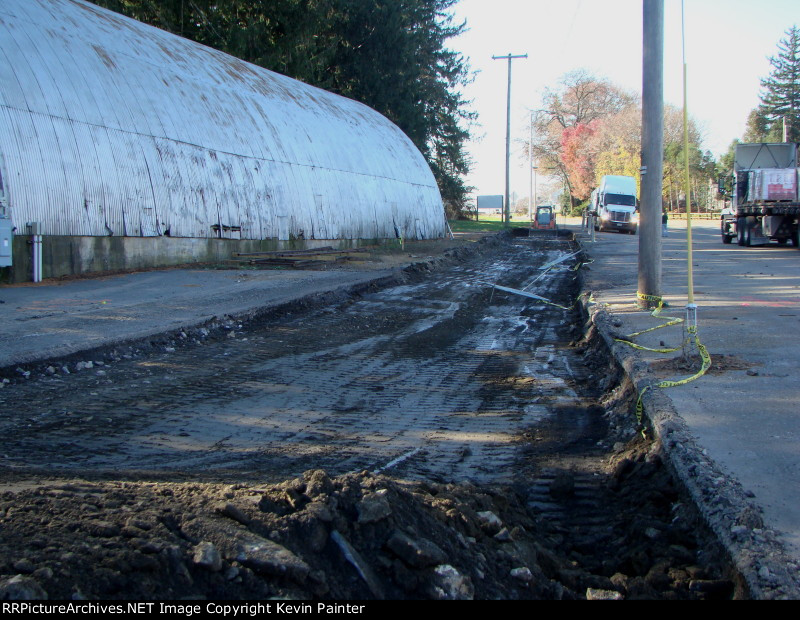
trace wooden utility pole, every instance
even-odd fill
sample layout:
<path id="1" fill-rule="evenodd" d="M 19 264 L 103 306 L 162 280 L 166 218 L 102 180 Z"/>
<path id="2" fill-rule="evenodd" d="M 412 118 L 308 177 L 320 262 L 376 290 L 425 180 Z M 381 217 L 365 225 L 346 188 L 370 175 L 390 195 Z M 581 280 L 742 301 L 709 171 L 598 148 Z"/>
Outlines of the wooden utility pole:
<path id="1" fill-rule="evenodd" d="M 661 282 L 662 270 L 661 261 L 662 241 L 661 236 L 663 156 L 663 73 L 664 5 L 663 0 L 643 0 L 643 60 L 641 173 L 638 273 L 638 296 L 640 308 L 655 308 L 661 295 Z"/>
<path id="2" fill-rule="evenodd" d="M 505 56 L 493 56 L 492 58 L 496 60 L 501 59 L 507 59 L 508 65 L 507 111 L 506 143 L 505 164 L 505 200 L 503 216 L 504 223 L 508 224 L 510 221 L 510 160 L 510 125 L 511 93 L 511 60 L 519 58 L 527 58 L 527 54 L 521 55 L 513 55 L 509 54 Z"/>

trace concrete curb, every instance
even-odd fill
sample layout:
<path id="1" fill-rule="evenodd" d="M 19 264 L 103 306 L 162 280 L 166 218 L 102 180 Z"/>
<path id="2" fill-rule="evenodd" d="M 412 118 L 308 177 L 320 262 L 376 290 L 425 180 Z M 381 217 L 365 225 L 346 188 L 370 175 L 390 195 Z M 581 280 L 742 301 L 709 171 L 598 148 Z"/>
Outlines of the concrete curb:
<path id="1" fill-rule="evenodd" d="M 665 461 L 693 499 L 704 518 L 744 579 L 754 599 L 800 599 L 800 583 L 792 573 L 797 574 L 798 568 L 779 541 L 777 533 L 763 524 L 758 506 L 747 496 L 739 482 L 721 470 L 719 466 L 705 455 L 664 389 L 648 389 L 642 399 L 645 416 L 656 439 L 660 442 Z M 581 278 L 581 301 L 585 314 L 596 328 L 610 354 L 629 379 L 638 393 L 656 382 L 648 364 L 639 358 L 632 349 L 614 340 L 612 318 L 606 309 L 594 303 Z"/>

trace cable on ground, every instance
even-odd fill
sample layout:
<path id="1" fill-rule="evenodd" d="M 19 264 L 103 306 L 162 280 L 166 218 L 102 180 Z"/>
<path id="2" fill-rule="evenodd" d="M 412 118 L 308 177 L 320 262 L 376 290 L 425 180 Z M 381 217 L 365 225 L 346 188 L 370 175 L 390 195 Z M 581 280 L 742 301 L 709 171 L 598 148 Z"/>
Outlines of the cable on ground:
<path id="1" fill-rule="evenodd" d="M 711 358 L 706 347 L 700 342 L 696 321 L 696 307 L 691 303 L 687 309 L 687 320 L 679 317 L 662 316 L 661 311 L 665 304 L 660 296 L 645 295 L 637 292 L 637 298 L 644 301 L 653 302 L 658 305 L 650 315 L 656 318 L 665 319 L 666 322 L 654 327 L 636 332 L 623 337 L 617 337 L 614 341 L 623 343 L 635 349 L 659 353 L 671 353 L 684 349 L 689 345 L 693 345 L 699 353 L 701 360 L 701 367 L 698 372 L 688 377 L 677 380 L 664 380 L 652 385 L 645 386 L 639 393 L 636 406 L 636 415 L 638 426 L 641 430 L 643 436 L 645 436 L 643 420 L 643 396 L 651 387 L 666 388 L 681 386 L 691 382 L 703 376 L 711 366 Z M 632 339 L 640 335 L 659 329 L 688 322 L 686 331 L 687 335 L 679 347 L 655 349 L 636 344 Z"/>

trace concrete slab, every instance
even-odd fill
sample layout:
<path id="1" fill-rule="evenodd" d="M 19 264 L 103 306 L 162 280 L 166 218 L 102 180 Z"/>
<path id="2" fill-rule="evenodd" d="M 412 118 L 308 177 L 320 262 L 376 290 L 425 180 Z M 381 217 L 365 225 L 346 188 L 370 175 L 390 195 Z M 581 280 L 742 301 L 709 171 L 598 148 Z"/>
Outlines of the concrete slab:
<path id="1" fill-rule="evenodd" d="M 25 364 L 199 325 L 217 317 L 246 315 L 313 294 L 328 292 L 380 279 L 391 275 L 391 269 L 356 271 L 346 270 L 324 271 L 251 271 L 196 269 L 171 269 L 68 281 L 47 281 L 43 283 L 0 287 L 0 369 L 13 364 Z"/>
<path id="2" fill-rule="evenodd" d="M 712 355 L 712 368 L 704 377 L 677 387 L 649 390 L 644 403 L 659 432 L 684 431 L 672 438 L 661 437 L 706 508 L 709 519 L 751 575 L 756 591 L 775 597 L 782 587 L 796 597 L 800 560 L 800 423 L 797 394 L 800 363 L 800 250 L 789 246 L 740 247 L 721 243 L 718 220 L 692 220 L 693 250 L 693 286 L 699 338 Z M 596 323 L 601 324 L 609 341 L 616 335 L 627 335 L 662 323 L 636 306 L 639 236 L 597 232 L 593 243 L 588 233 L 581 234 L 579 220 L 571 220 L 568 225 L 580 235 L 582 245 L 594 262 L 584 268 L 585 288 L 593 293 Z M 686 222 L 671 220 L 668 236 L 662 239 L 662 295 L 669 305 L 662 314 L 684 318 L 689 292 Z M 665 359 L 682 357 L 682 353 L 657 354 L 614 343 L 612 349 L 637 382 L 639 389 L 662 380 L 679 380 L 695 374 L 689 367 L 682 367 L 682 359 L 666 364 Z M 653 348 L 680 346 L 686 335 L 685 324 L 656 330 L 633 339 L 639 344 Z M 701 485 L 697 480 L 702 474 L 709 478 Z"/>

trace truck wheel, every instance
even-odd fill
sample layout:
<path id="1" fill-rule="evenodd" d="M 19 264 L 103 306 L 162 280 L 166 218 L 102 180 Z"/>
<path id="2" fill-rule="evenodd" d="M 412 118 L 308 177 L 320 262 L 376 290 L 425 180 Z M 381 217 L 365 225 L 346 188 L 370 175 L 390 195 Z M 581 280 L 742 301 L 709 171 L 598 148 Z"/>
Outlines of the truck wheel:
<path id="1" fill-rule="evenodd" d="M 751 227 L 748 222 L 745 224 L 744 233 L 744 245 L 747 247 L 751 247 Z"/>
<path id="2" fill-rule="evenodd" d="M 737 223 L 736 227 L 737 231 L 737 243 L 740 247 L 745 245 L 745 238 L 746 218 L 742 217 L 737 218 Z"/>
<path id="3" fill-rule="evenodd" d="M 733 239 L 733 238 L 730 234 L 730 226 L 731 225 L 722 220 L 721 225 L 721 236 L 723 244 L 731 244 Z"/>
<path id="4" fill-rule="evenodd" d="M 791 242 L 793 247 L 799 247 L 800 245 L 800 230 L 797 228 L 795 228 L 792 233 L 791 236 Z"/>

